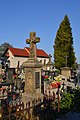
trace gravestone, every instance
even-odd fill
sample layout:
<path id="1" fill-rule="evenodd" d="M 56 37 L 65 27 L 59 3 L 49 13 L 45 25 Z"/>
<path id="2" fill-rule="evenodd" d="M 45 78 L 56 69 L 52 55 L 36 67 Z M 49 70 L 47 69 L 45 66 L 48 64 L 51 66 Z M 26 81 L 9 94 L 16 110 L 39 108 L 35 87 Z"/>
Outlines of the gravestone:
<path id="1" fill-rule="evenodd" d="M 7 75 L 7 80 L 12 82 L 13 76 L 15 72 L 15 68 L 8 68 Z"/>
<path id="2" fill-rule="evenodd" d="M 40 38 L 38 37 L 36 37 L 36 33 L 34 32 L 30 32 L 30 39 L 28 39 L 27 38 L 26 43 L 30 44 L 30 54 L 28 60 L 22 64 L 22 68 L 24 69 L 25 73 L 25 91 L 23 95 L 23 99 L 22 97 L 24 103 L 28 101 L 30 101 L 34 99 L 35 98 L 36 98 L 40 97 L 41 93 L 41 75 L 42 63 L 38 61 L 37 57 L 36 56 L 36 43 L 40 42 Z"/>
<path id="3" fill-rule="evenodd" d="M 71 77 L 71 68 L 67 67 L 63 67 L 62 69 L 61 67 L 61 75 L 65 77 L 66 79 L 70 79 Z"/>

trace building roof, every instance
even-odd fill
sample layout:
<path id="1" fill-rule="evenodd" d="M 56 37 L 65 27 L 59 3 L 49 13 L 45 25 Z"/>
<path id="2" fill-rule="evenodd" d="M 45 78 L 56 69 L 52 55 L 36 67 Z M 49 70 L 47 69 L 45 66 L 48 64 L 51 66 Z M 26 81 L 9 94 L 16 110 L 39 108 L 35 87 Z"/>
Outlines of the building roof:
<path id="1" fill-rule="evenodd" d="M 48 55 L 44 50 L 40 49 L 36 49 L 37 58 L 38 57 L 48 57 L 46 58 L 50 57 Z M 30 48 L 26 47 L 24 48 L 27 49 L 28 52 L 30 52 Z"/>
<path id="2" fill-rule="evenodd" d="M 8 48 L 14 56 L 27 57 L 29 56 L 29 54 L 25 49 L 15 48 L 10 48 L 12 47 Z"/>
<path id="3" fill-rule="evenodd" d="M 11 47 L 7 49 L 10 50 L 13 55 L 19 57 L 29 57 L 30 49 L 31 48 L 26 47 L 23 49 L 18 48 L 14 48 Z M 49 58 L 48 54 L 43 50 L 41 49 L 36 49 L 37 55 L 37 57 Z"/>

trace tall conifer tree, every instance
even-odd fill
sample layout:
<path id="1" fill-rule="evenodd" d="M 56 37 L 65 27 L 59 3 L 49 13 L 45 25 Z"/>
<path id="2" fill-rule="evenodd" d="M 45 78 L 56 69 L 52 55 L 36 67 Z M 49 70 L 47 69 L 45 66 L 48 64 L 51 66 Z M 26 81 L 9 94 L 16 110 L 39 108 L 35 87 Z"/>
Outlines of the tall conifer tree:
<path id="1" fill-rule="evenodd" d="M 62 22 L 61 23 L 56 35 L 54 47 L 54 63 L 56 67 L 63 67 L 67 66 L 68 67 L 72 67 L 74 64 L 76 60 L 74 50 L 73 44 L 72 29 L 70 26 L 70 22 L 67 15 L 66 14 Z"/>

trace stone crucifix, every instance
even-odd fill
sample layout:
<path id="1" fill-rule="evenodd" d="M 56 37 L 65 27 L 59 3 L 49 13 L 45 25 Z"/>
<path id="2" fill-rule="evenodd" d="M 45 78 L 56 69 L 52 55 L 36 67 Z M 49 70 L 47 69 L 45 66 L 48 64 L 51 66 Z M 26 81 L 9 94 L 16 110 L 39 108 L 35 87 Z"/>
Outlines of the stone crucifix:
<path id="1" fill-rule="evenodd" d="M 68 61 L 66 60 L 68 60 L 68 56 L 67 55 L 65 56 L 66 62 L 66 68 L 67 66 Z"/>
<path id="2" fill-rule="evenodd" d="M 30 44 L 30 53 L 29 57 L 34 58 L 36 58 L 36 43 L 40 42 L 40 38 L 38 37 L 36 37 L 36 32 L 30 32 L 30 38 L 25 41 L 27 42 L 25 43 Z"/>
<path id="3" fill-rule="evenodd" d="M 49 61 L 51 64 L 51 59 L 52 55 L 50 53 L 49 55 Z"/>

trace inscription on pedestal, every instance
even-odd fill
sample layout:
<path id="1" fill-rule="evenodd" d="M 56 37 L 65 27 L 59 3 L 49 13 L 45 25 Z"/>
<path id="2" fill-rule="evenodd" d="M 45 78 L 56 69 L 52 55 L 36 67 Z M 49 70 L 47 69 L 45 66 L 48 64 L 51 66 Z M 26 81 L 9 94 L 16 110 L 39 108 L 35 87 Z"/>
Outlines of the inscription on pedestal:
<path id="1" fill-rule="evenodd" d="M 25 75 L 26 80 L 25 85 L 25 91 L 28 92 L 33 92 L 34 88 L 33 79 L 32 81 L 33 78 L 32 73 L 29 69 L 29 71 L 26 71 L 26 77 Z"/>
<path id="2" fill-rule="evenodd" d="M 40 73 L 39 72 L 35 72 L 35 89 L 41 88 L 40 87 Z"/>

